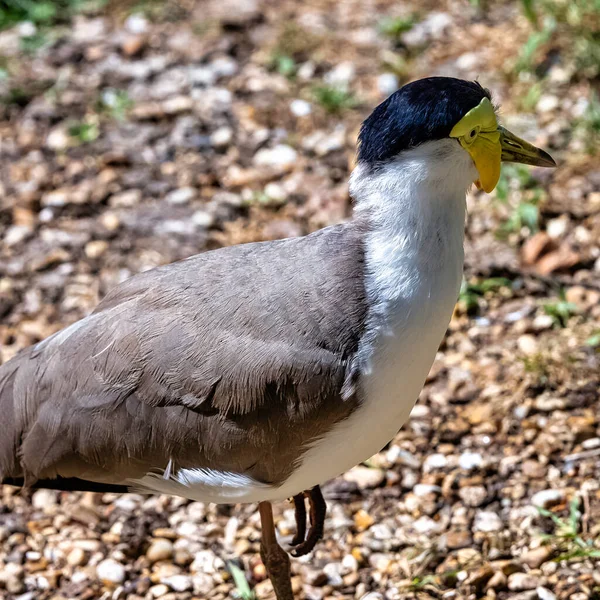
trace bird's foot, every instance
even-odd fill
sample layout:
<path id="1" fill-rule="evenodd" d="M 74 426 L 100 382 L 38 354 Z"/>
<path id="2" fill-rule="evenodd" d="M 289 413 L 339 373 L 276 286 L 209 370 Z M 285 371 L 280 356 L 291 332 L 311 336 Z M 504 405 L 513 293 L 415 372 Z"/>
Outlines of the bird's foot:
<path id="1" fill-rule="evenodd" d="M 290 575 L 290 559 L 287 553 L 281 548 L 277 542 L 271 504 L 268 502 L 260 502 L 259 506 L 262 528 L 262 533 L 260 550 L 261 558 L 271 581 L 277 600 L 294 600 Z"/>
<path id="2" fill-rule="evenodd" d="M 277 544 L 268 546 L 263 543 L 260 549 L 261 558 L 265 567 L 274 589 L 277 600 L 293 600 L 293 594 L 291 585 L 290 566 L 290 559 L 288 553 Z"/>
<path id="3" fill-rule="evenodd" d="M 297 531 L 290 544 L 296 547 L 291 552 L 292 556 L 296 557 L 303 556 L 311 552 L 322 537 L 324 530 L 324 524 L 326 513 L 326 504 L 319 486 L 315 486 L 310 490 L 293 497 L 295 508 L 295 512 Z M 310 529 L 306 535 L 306 517 L 305 496 L 309 501 Z"/>

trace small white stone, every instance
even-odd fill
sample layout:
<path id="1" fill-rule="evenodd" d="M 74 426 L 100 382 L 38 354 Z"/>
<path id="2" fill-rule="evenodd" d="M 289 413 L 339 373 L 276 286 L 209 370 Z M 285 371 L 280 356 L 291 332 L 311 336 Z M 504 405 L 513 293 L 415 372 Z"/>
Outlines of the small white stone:
<path id="1" fill-rule="evenodd" d="M 33 22 L 29 21 L 22 21 L 17 27 L 18 32 L 21 37 L 30 37 L 35 35 L 38 31 L 36 26 Z"/>
<path id="2" fill-rule="evenodd" d="M 537 103 L 536 108 L 537 112 L 543 113 L 552 111 L 556 109 L 559 105 L 559 101 L 558 97 L 553 95 L 546 94 L 541 96 Z"/>
<path id="3" fill-rule="evenodd" d="M 22 225 L 13 225 L 7 229 L 4 237 L 4 241 L 7 246 L 10 247 L 17 245 L 22 242 L 29 237 L 33 233 L 30 227 Z"/>
<path id="4" fill-rule="evenodd" d="M 532 324 L 532 328 L 536 331 L 541 331 L 553 328 L 554 322 L 553 318 L 549 315 L 544 314 L 540 314 L 534 318 Z"/>
<path id="5" fill-rule="evenodd" d="M 594 449 L 600 447 L 600 438 L 596 437 L 597 438 L 591 438 L 583 441 L 582 444 L 582 448 L 587 450 L 590 449 Z"/>
<path id="6" fill-rule="evenodd" d="M 539 349 L 538 343 L 535 337 L 529 334 L 526 334 L 519 337 L 518 342 L 518 346 L 520 351 L 524 354 L 528 356 L 532 356 L 536 354 Z"/>
<path id="7" fill-rule="evenodd" d="M 554 239 L 558 239 L 564 236 L 567 231 L 569 227 L 570 221 L 568 215 L 562 215 L 559 217 L 551 220 L 547 222 L 546 230 L 550 238 Z"/>
<path id="8" fill-rule="evenodd" d="M 548 489 L 550 490 L 543 490 L 534 494 L 531 499 L 531 503 L 535 506 L 543 508 L 547 508 L 554 505 L 558 504 L 564 500 L 565 496 L 565 492 L 562 490 Z"/>
<path id="9" fill-rule="evenodd" d="M 539 578 L 531 575 L 527 573 L 522 573 L 519 572 L 511 574 L 508 578 L 508 586 L 509 590 L 514 591 L 520 591 L 536 589 L 538 586 Z"/>
<path id="10" fill-rule="evenodd" d="M 218 148 L 222 148 L 226 147 L 231 143 L 233 136 L 233 130 L 229 127 L 223 126 L 225 127 L 221 127 L 212 133 L 210 137 L 210 141 L 212 146 Z"/>
<path id="11" fill-rule="evenodd" d="M 64 151 L 72 144 L 72 140 L 67 131 L 63 127 L 59 126 L 50 131 L 46 138 L 46 147 L 52 150 L 57 151 Z"/>
<path id="12" fill-rule="evenodd" d="M 259 150 L 254 157 L 254 163 L 258 166 L 272 167 L 286 169 L 293 167 L 297 161 L 298 155 L 296 151 L 291 146 L 280 144 L 272 148 L 267 148 Z"/>
<path id="13" fill-rule="evenodd" d="M 439 453 L 435 453 L 428 456 L 425 460 L 423 464 L 423 472 L 430 472 L 434 470 L 442 469 L 446 467 L 448 463 L 448 461 L 445 455 Z"/>
<path id="14" fill-rule="evenodd" d="M 264 191 L 269 198 L 270 199 L 281 203 L 285 201 L 287 197 L 287 194 L 283 186 L 278 183 L 274 182 L 270 182 L 265 186 Z"/>
<path id="15" fill-rule="evenodd" d="M 32 496 L 32 505 L 35 509 L 42 510 L 50 506 L 53 506 L 57 504 L 57 494 L 54 490 L 41 489 L 34 492 Z"/>
<path id="16" fill-rule="evenodd" d="M 385 473 L 382 469 L 365 467 L 359 465 L 344 474 L 343 478 L 347 481 L 355 483 L 360 490 L 364 489 L 375 488 L 382 484 L 385 479 Z"/>
<path id="17" fill-rule="evenodd" d="M 173 191 L 167 194 L 166 198 L 165 198 L 168 203 L 176 205 L 183 205 L 188 203 L 196 197 L 196 189 L 189 187 L 185 187 Z"/>
<path id="18" fill-rule="evenodd" d="M 166 585 L 173 590 L 177 592 L 185 592 L 191 590 L 193 587 L 193 582 L 191 577 L 186 575 L 178 574 L 167 577 L 161 578 L 160 582 Z"/>
<path id="19" fill-rule="evenodd" d="M 441 493 L 442 490 L 440 486 L 428 484 L 418 484 L 414 486 L 412 492 L 417 496 L 422 497 L 432 493 L 435 494 Z"/>
<path id="20" fill-rule="evenodd" d="M 339 86 L 345 88 L 347 88 L 355 76 L 355 66 L 353 62 L 349 61 L 345 61 L 337 65 L 327 73 L 326 73 L 324 78 L 327 83 L 334 86 Z"/>
<path id="21" fill-rule="evenodd" d="M 422 516 L 413 523 L 413 527 L 418 533 L 425 534 L 431 534 L 436 533 L 440 531 L 440 524 L 431 518 L 427 516 Z"/>
<path id="22" fill-rule="evenodd" d="M 468 52 L 461 55 L 456 61 L 456 67 L 463 71 L 469 71 L 475 68 L 479 65 L 479 55 L 474 52 Z"/>
<path id="23" fill-rule="evenodd" d="M 491 511 L 479 511 L 475 517 L 473 528 L 475 531 L 488 532 L 493 532 L 503 530 L 503 524 L 499 515 Z"/>
<path id="24" fill-rule="evenodd" d="M 359 565 L 357 559 L 353 555 L 349 554 L 343 557 L 342 566 L 345 573 L 356 572 L 358 571 Z"/>
<path id="25" fill-rule="evenodd" d="M 238 70 L 238 65 L 236 61 L 231 58 L 227 57 L 219 57 L 214 60 L 210 63 L 210 67 L 213 72 L 218 78 L 225 77 L 230 77 L 234 75 Z"/>
<path id="26" fill-rule="evenodd" d="M 556 595 L 551 591 L 544 587 L 540 587 L 542 586 L 536 588 L 536 592 L 538 596 L 539 600 L 556 600 Z"/>
<path id="27" fill-rule="evenodd" d="M 125 21 L 124 25 L 126 30 L 130 33 L 137 35 L 143 34 L 147 32 L 148 28 L 148 20 L 140 13 L 134 13 L 128 17 Z"/>
<path id="28" fill-rule="evenodd" d="M 146 556 L 151 563 L 170 559 L 173 555 L 173 545 L 171 541 L 163 538 L 158 538 L 152 542 L 146 553 Z"/>
<path id="29" fill-rule="evenodd" d="M 467 470 L 471 470 L 476 468 L 480 468 L 483 464 L 483 458 L 481 454 L 473 452 L 467 451 L 462 453 L 459 459 L 459 465 L 461 469 Z"/>
<path id="30" fill-rule="evenodd" d="M 104 583 L 115 586 L 124 582 L 126 576 L 125 567 L 113 559 L 106 559 L 98 564 L 96 568 L 96 576 Z"/>
<path id="31" fill-rule="evenodd" d="M 295 99 L 290 102 L 290 110 L 294 116 L 301 118 L 310 115 L 312 111 L 312 105 L 308 102 L 304 100 L 300 99 Z"/>
<path id="32" fill-rule="evenodd" d="M 395 74 L 391 73 L 384 73 L 379 75 L 377 79 L 377 86 L 379 91 L 381 95 L 386 97 L 390 95 L 399 89 L 399 82 L 398 78 Z"/>
<path id="33" fill-rule="evenodd" d="M 108 242 L 104 240 L 94 240 L 87 243 L 84 250 L 87 257 L 91 259 L 95 259 L 101 256 L 105 253 L 109 246 Z"/>
<path id="34" fill-rule="evenodd" d="M 200 228 L 208 229 L 213 225 L 215 220 L 213 216 L 209 212 L 202 210 L 197 210 L 192 216 L 192 221 L 194 225 Z"/>

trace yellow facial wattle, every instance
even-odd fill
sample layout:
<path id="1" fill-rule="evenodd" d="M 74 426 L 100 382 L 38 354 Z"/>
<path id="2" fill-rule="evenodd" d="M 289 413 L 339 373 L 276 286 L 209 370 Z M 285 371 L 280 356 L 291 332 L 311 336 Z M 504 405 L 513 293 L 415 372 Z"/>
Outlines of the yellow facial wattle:
<path id="1" fill-rule="evenodd" d="M 468 112 L 451 131 L 450 137 L 457 138 L 461 145 L 471 156 L 479 175 L 476 184 L 488 193 L 494 189 L 500 177 L 502 151 L 500 141 L 500 134 L 496 117 L 492 104 L 488 98 L 484 98 L 479 105 Z"/>
<path id="2" fill-rule="evenodd" d="M 490 101 L 486 96 L 479 105 L 469 111 L 453 128 L 450 133 L 450 137 L 457 139 L 461 145 L 470 155 L 480 176 L 475 182 L 478 187 L 489 193 L 495 188 L 499 180 L 502 161 L 513 162 L 548 167 L 556 166 L 554 160 L 544 151 L 524 141 L 504 128 L 499 126 L 494 109 Z"/>

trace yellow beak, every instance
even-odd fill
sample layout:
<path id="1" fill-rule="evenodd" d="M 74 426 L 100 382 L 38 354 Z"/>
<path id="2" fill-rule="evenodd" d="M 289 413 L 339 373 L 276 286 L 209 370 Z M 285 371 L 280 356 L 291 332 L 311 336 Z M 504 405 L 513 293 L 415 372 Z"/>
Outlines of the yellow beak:
<path id="1" fill-rule="evenodd" d="M 500 132 L 501 158 L 502 162 L 513 162 L 543 167 L 557 167 L 556 163 L 552 157 L 545 151 L 532 145 L 518 137 L 503 127 L 498 125 L 498 131 Z"/>
<path id="2" fill-rule="evenodd" d="M 495 132 L 485 132 L 481 131 L 477 137 L 467 149 L 473 160 L 479 174 L 479 179 L 474 183 L 488 193 L 494 189 L 498 182 L 500 176 L 501 162 L 512 162 L 544 167 L 555 167 L 556 163 L 548 153 L 523 140 L 503 127 L 499 125 Z"/>

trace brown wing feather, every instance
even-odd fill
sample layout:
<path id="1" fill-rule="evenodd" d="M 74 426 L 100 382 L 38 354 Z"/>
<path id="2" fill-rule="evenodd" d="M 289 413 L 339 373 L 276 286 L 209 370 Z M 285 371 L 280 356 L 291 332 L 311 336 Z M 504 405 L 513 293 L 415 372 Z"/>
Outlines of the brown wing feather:
<path id="1" fill-rule="evenodd" d="M 285 478 L 308 442 L 348 415 L 359 400 L 352 394 L 353 364 L 366 313 L 362 276 L 363 252 L 356 224 L 328 228 L 305 238 L 225 248 L 135 276 L 111 292 L 89 317 L 21 354 L 0 368 L 0 412 L 4 434 L 0 440 L 0 477 L 52 478 L 58 475 L 114 484 L 164 466 L 172 459 L 176 467 L 205 467 L 250 474 L 262 481 L 277 482 Z"/>

